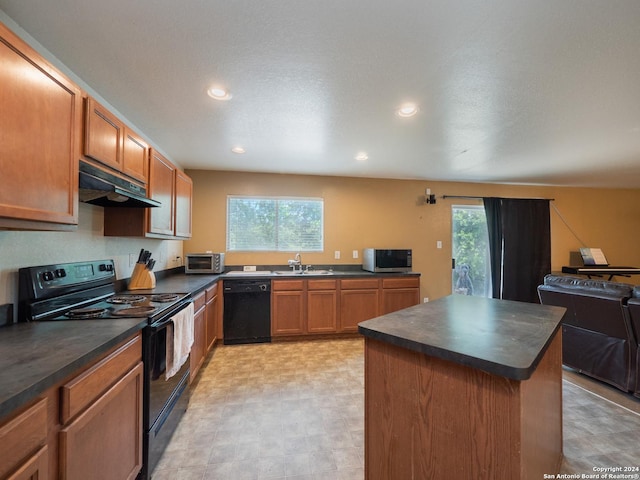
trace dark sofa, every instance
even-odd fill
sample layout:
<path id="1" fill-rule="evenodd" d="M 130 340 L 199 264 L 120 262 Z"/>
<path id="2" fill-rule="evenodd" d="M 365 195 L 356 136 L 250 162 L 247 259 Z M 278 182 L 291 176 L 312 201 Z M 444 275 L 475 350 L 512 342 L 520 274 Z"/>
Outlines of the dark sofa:
<path id="1" fill-rule="evenodd" d="M 635 360 L 636 361 L 635 368 L 636 376 L 635 395 L 640 397 L 640 286 L 635 286 L 632 293 L 632 298 L 629 299 L 627 303 L 627 308 L 633 332 L 637 341 Z"/>
<path id="2" fill-rule="evenodd" d="M 634 286 L 629 284 L 550 274 L 545 277 L 544 284 L 538 287 L 539 298 L 542 304 L 562 306 L 567 309 L 563 322 L 563 363 L 580 372 L 608 383 L 626 392 L 640 393 L 640 386 L 638 380 L 638 330 L 640 326 L 640 289 L 636 289 L 636 297 L 634 297 Z M 632 327 L 632 315 L 636 317 L 636 328 Z"/>

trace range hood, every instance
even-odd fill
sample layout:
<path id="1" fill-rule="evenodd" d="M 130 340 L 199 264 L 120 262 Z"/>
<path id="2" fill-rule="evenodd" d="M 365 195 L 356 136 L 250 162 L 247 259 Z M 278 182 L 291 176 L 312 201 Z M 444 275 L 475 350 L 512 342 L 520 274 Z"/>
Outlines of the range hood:
<path id="1" fill-rule="evenodd" d="M 145 188 L 116 175 L 103 170 L 83 161 L 79 161 L 79 200 L 83 202 L 105 207 L 125 207 L 144 208 L 161 206 L 161 202 L 147 198 Z"/>

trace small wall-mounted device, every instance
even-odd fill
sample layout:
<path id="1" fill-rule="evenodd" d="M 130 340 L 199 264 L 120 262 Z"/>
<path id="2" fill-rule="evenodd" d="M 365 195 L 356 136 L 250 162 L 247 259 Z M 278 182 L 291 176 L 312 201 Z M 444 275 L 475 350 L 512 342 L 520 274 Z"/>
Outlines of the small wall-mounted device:
<path id="1" fill-rule="evenodd" d="M 425 203 L 428 204 L 435 204 L 436 202 L 435 194 L 431 194 L 431 192 L 430 188 L 427 188 L 425 192 Z"/>

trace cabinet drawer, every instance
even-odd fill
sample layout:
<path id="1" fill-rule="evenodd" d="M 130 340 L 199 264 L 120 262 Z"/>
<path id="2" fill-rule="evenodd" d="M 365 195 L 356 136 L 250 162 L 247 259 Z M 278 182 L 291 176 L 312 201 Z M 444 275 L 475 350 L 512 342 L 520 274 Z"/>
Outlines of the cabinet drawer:
<path id="1" fill-rule="evenodd" d="M 273 280 L 272 283 L 272 291 L 300 290 L 303 290 L 304 284 L 304 280 Z"/>
<path id="2" fill-rule="evenodd" d="M 121 378 L 124 374 L 131 370 L 141 359 L 141 336 L 138 335 L 124 345 L 89 369 L 71 381 L 61 387 L 61 424 L 65 424 L 94 401 Z"/>
<path id="3" fill-rule="evenodd" d="M 386 278 L 382 279 L 382 284 L 383 288 L 415 288 L 419 287 L 420 280 L 419 277 L 395 277 L 393 278 Z"/>
<path id="4" fill-rule="evenodd" d="M 39 448 L 45 445 L 47 437 L 47 399 L 42 399 L 24 412 L 0 427 L 0 444 L 2 451 L 0 458 L 0 478 L 6 478 L 7 474 L 23 463 L 29 456 L 33 456 Z"/>
<path id="5" fill-rule="evenodd" d="M 319 280 L 308 280 L 308 290 L 335 290 L 338 282 L 334 279 L 323 279 Z"/>
<path id="6" fill-rule="evenodd" d="M 218 283 L 217 283 L 212 286 L 206 289 L 206 301 L 208 302 L 217 294 L 218 290 Z"/>
<path id="7" fill-rule="evenodd" d="M 368 278 L 364 279 L 344 279 L 340 280 L 341 289 L 371 289 L 378 288 L 379 282 L 377 278 Z"/>
<path id="8" fill-rule="evenodd" d="M 194 312 L 198 312 L 203 306 L 204 308 L 206 297 L 205 292 L 202 292 L 195 296 L 193 300 L 194 306 Z"/>

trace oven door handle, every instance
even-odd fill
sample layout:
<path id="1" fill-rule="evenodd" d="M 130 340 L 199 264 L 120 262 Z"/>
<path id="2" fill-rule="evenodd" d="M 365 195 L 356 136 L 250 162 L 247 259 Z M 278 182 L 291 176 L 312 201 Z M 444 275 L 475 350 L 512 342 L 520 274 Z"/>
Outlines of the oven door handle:
<path id="1" fill-rule="evenodd" d="M 169 324 L 172 323 L 172 318 L 168 318 L 168 319 L 152 325 L 150 327 L 151 332 L 155 334 L 156 333 L 168 327 Z"/>
<path id="2" fill-rule="evenodd" d="M 176 311 L 172 312 L 171 316 L 150 325 L 150 329 L 152 333 L 155 333 L 166 328 L 171 323 L 174 316 L 188 306 L 192 302 L 188 301 L 183 304 L 183 306 Z"/>

